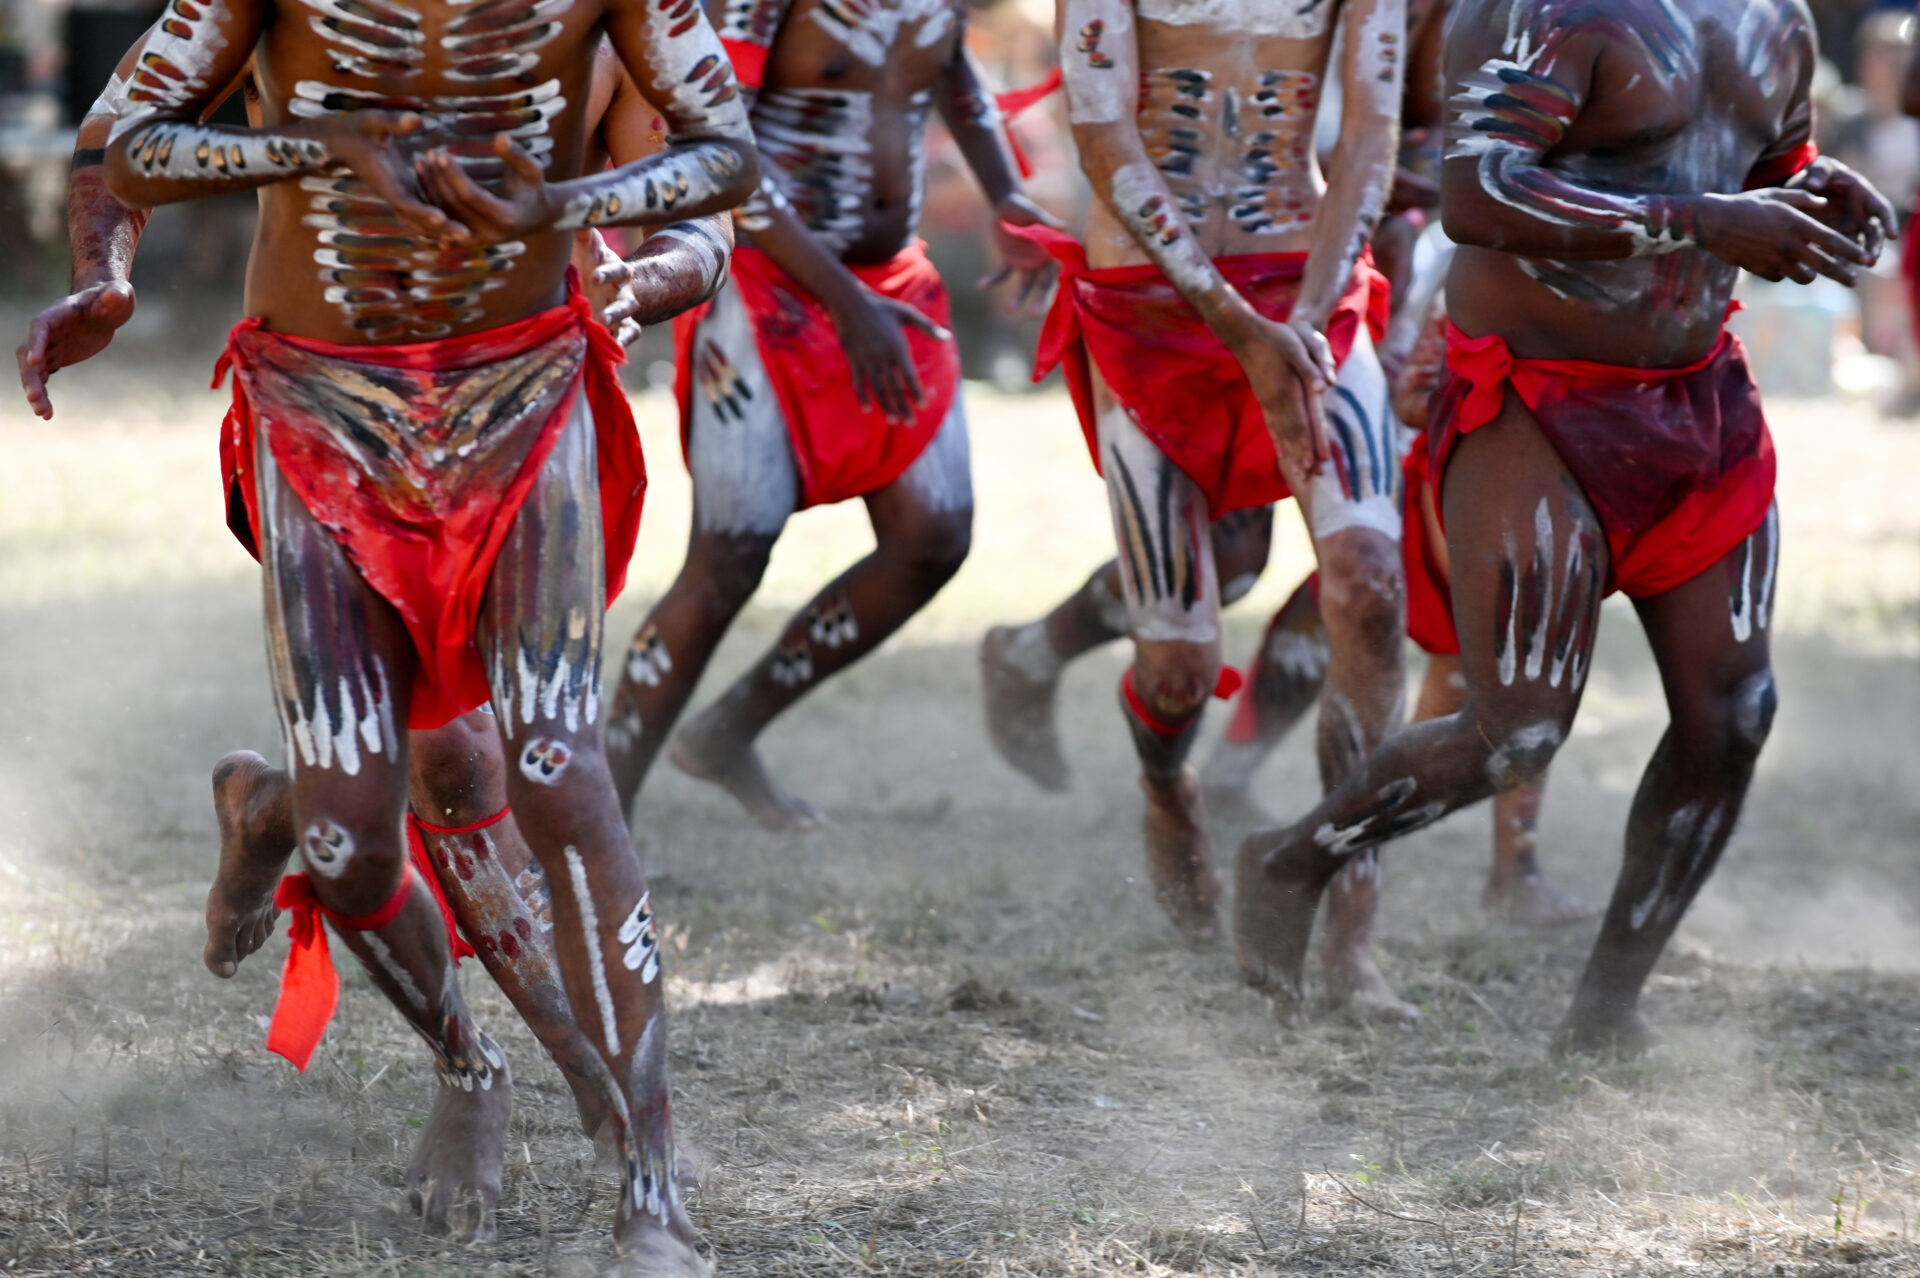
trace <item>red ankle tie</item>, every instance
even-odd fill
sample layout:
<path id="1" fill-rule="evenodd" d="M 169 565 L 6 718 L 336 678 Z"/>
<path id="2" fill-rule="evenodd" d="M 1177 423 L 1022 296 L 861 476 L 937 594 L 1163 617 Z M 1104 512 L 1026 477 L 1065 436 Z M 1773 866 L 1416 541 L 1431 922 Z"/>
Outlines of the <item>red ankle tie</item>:
<path id="1" fill-rule="evenodd" d="M 280 994 L 269 1028 L 265 1046 L 304 1071 L 336 1009 L 339 985 L 322 916 L 344 931 L 375 931 L 391 923 L 407 902 L 416 873 L 411 862 L 403 863 L 400 881 L 391 898 L 374 912 L 360 916 L 342 916 L 327 910 L 314 894 L 310 877 L 303 873 L 286 875 L 275 892 L 275 907 L 291 912 L 289 952 L 282 973 Z"/>
<path id="2" fill-rule="evenodd" d="M 1142 725 L 1157 735 L 1171 737 L 1185 731 L 1192 721 L 1191 717 L 1180 723 L 1171 723 L 1158 717 L 1146 705 L 1137 692 L 1134 682 L 1134 669 L 1130 665 L 1123 675 L 1121 686 L 1123 697 L 1128 708 Z M 1224 700 L 1231 700 L 1241 689 L 1246 681 L 1239 669 L 1222 665 L 1212 696 Z"/>

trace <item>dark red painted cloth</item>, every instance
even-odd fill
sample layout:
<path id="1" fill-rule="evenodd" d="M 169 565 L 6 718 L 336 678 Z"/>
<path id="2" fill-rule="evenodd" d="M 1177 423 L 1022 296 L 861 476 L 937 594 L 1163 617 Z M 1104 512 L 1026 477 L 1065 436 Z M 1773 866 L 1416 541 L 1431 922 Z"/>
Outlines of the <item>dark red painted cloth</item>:
<path id="1" fill-rule="evenodd" d="M 1609 365 L 1589 361 L 1518 359 L 1497 334 L 1471 339 L 1449 322 L 1447 333 L 1447 374 L 1436 394 L 1429 426 L 1430 461 L 1436 486 L 1443 483 L 1448 459 L 1459 438 L 1497 417 L 1510 387 L 1529 410 L 1594 509 L 1608 538 L 1613 560 L 1608 589 L 1643 598 L 1673 589 L 1717 562 L 1759 528 L 1772 502 L 1776 470 L 1774 449 L 1741 342 L 1724 330 L 1706 358 L 1683 368 L 1657 369 Z"/>
<path id="2" fill-rule="evenodd" d="M 231 367 L 237 374 L 220 445 L 232 531 L 257 558 L 259 542 L 254 445 L 263 433 L 278 468 L 307 510 L 334 536 L 369 585 L 396 608 L 406 625 L 421 664 L 412 681 L 409 727 L 433 729 L 489 701 L 490 690 L 473 631 L 496 554 L 581 393 L 594 417 L 609 601 L 621 590 L 638 531 L 647 477 L 639 437 L 616 370 L 626 357 L 570 277 L 570 301 L 523 321 L 472 335 L 398 346 L 347 346 L 269 333 L 256 318 L 238 324 L 216 371 L 216 388 Z"/>
<path id="3" fill-rule="evenodd" d="M 405 862 L 397 888 L 387 902 L 367 916 L 340 916 L 321 905 L 306 874 L 285 875 L 275 892 L 275 907 L 290 913 L 290 948 L 283 968 L 279 998 L 270 1023 L 266 1043 L 269 1050 L 284 1057 L 304 1072 L 338 1004 L 338 975 L 333 965 L 323 919 L 346 931 L 375 931 L 392 923 L 407 902 L 416 873 L 411 862 Z"/>
<path id="4" fill-rule="evenodd" d="M 926 400 L 910 425 L 892 424 L 879 408 L 863 405 L 854 390 L 851 369 L 827 309 L 762 251 L 741 245 L 731 257 L 731 281 L 753 325 L 756 347 L 785 420 L 800 478 L 802 508 L 871 494 L 897 479 L 929 445 L 943 423 L 960 383 L 957 346 L 909 326 L 904 332 Z M 915 243 L 884 263 L 847 267 L 861 282 L 876 293 L 913 307 L 945 329 L 950 323 L 949 297 L 922 241 Z M 676 380 L 684 452 L 691 423 L 695 343 L 710 302 L 675 318 Z"/>
<path id="5" fill-rule="evenodd" d="M 1744 189 L 1751 190 L 1778 185 L 1795 176 L 1810 165 L 1819 153 L 1813 141 L 1809 140 L 1794 150 L 1756 167 L 1750 172 L 1744 184 Z"/>
<path id="6" fill-rule="evenodd" d="M 1235 357 L 1154 264 L 1092 269 L 1079 242 L 1060 232 L 1037 226 L 1007 228 L 1046 248 L 1061 264 L 1061 279 L 1036 352 L 1034 381 L 1062 366 L 1096 470 L 1100 467 L 1091 373 L 1094 367 L 1146 436 L 1205 493 L 1213 519 L 1237 509 L 1270 503 L 1291 495 L 1262 412 Z M 1214 259 L 1219 271 L 1259 313 L 1279 322 L 1290 315 L 1308 257 L 1305 253 L 1228 256 Z M 1363 321 L 1378 341 L 1388 319 L 1389 289 L 1367 254 L 1360 260 L 1324 331 L 1337 363 L 1343 363 Z"/>
<path id="7" fill-rule="evenodd" d="M 1404 489 L 1402 554 L 1407 591 L 1407 635 L 1430 655 L 1459 655 L 1460 645 L 1454 622 L 1445 541 L 1438 522 L 1438 489 L 1433 489 L 1432 515 L 1422 502 L 1422 495 L 1429 487 L 1429 450 L 1417 443 L 1405 457 L 1403 473 Z"/>

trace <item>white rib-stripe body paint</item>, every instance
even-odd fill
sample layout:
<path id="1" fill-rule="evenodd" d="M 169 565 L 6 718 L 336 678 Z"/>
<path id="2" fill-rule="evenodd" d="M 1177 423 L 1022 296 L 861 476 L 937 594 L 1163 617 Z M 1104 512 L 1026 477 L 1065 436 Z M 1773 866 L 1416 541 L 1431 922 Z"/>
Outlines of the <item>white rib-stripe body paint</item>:
<path id="1" fill-rule="evenodd" d="M 1337 5 L 1329 0 L 1135 0 L 1140 19 L 1175 25 L 1201 25 L 1239 32 L 1255 37 L 1277 37 L 1289 39 L 1313 39 L 1324 35 Z"/>
<path id="2" fill-rule="evenodd" d="M 882 66 L 899 39 L 901 32 L 919 25 L 912 38 L 915 48 L 929 48 L 947 36 L 956 23 L 956 0 L 879 0 L 820 0 L 809 15 L 812 21 L 861 61 L 872 68 Z"/>
<path id="3" fill-rule="evenodd" d="M 563 850 L 569 873 L 569 883 L 579 912 L 596 1002 L 601 1015 L 607 1054 L 617 1056 L 621 1050 L 616 1011 L 607 979 L 603 946 L 597 915 L 583 859 L 575 847 L 569 844 Z"/>

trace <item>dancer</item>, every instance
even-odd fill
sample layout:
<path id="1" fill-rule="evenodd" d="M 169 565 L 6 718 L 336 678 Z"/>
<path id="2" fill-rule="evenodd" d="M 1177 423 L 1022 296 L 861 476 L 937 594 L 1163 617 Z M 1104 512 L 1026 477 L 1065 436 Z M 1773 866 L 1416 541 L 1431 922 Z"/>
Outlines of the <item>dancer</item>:
<path id="1" fill-rule="evenodd" d="M 436 727 L 492 699 L 505 757 L 505 787 L 527 842 L 552 883 L 553 944 L 575 1017 L 595 1048 L 595 1073 L 624 1170 L 615 1228 L 620 1273 L 705 1273 L 675 1184 L 653 911 L 599 754 L 597 675 L 602 606 L 624 575 L 645 480 L 614 366 L 621 355 L 567 271 L 573 229 L 604 224 L 654 225 L 727 208 L 750 190 L 756 168 L 736 87 L 716 38 L 691 0 L 606 0 L 509 15 L 450 6 L 356 8 L 301 26 L 257 0 L 175 1 L 127 78 L 109 89 L 108 189 L 134 207 L 257 188 L 263 205 L 243 322 L 223 363 L 238 375 L 222 451 L 240 526 L 264 561 L 270 665 L 288 744 L 291 820 L 308 873 L 282 881 L 276 900 L 295 911 L 294 938 L 273 1044 L 303 1063 L 332 1008 L 325 919 L 440 1055 L 443 1073 L 466 1094 L 505 1097 L 505 1059 L 473 1026 L 454 981 L 442 912 L 404 846 L 408 743 L 398 726 Z M 671 127 L 666 152 L 606 173 L 582 175 L 594 55 L 604 35 Z M 203 113 L 245 67 L 258 41 L 261 127 L 203 125 Z"/>
<path id="2" fill-rule="evenodd" d="M 1318 745 L 1324 781 L 1336 783 L 1402 715 L 1399 450 L 1369 326 L 1384 319 L 1385 293 L 1360 255 L 1392 180 L 1406 34 L 1401 0 L 1348 0 L 1295 11 L 1199 8 L 1155 0 L 1071 0 L 1060 9 L 1065 87 L 1083 166 L 1098 195 L 1085 251 L 1057 236 L 1049 241 L 1067 265 L 1036 372 L 1063 361 L 1084 432 L 1108 484 L 1121 556 L 1042 622 L 990 632 L 983 649 L 990 729 L 1003 754 L 1047 786 L 1064 783 L 1049 705 L 1062 663 L 1125 624 L 1137 648 L 1121 697 L 1142 767 L 1148 864 L 1157 897 L 1183 934 L 1200 941 L 1216 933 L 1217 888 L 1196 774 L 1185 762 L 1220 671 L 1219 608 L 1250 588 L 1266 557 L 1271 514 L 1258 508 L 1290 493 L 1301 501 L 1322 571 L 1324 615 L 1333 646 Z M 1416 1014 L 1385 983 L 1369 942 L 1378 866 L 1358 865 L 1343 883 L 1353 901 L 1324 947 L 1331 1002 L 1398 1018 Z M 1311 142 L 1336 28 L 1345 30 L 1340 162 L 1323 183 Z"/>
<path id="3" fill-rule="evenodd" d="M 1635 1053 L 1648 1041 L 1637 1003 L 1645 978 L 1730 836 L 1777 702 L 1766 642 L 1779 548 L 1773 452 L 1741 346 L 1723 327 L 1738 267 L 1774 279 L 1851 281 L 1877 257 L 1893 211 L 1876 191 L 1840 164 L 1811 160 L 1812 24 L 1800 0 L 1638 0 L 1600 9 L 1563 0 L 1468 0 L 1458 14 L 1447 53 L 1450 117 L 1443 174 L 1443 225 L 1459 247 L 1448 281 L 1447 377 L 1429 423 L 1466 683 L 1463 709 L 1394 734 L 1301 822 L 1247 839 L 1236 858 L 1235 944 L 1242 971 L 1287 1016 L 1298 1006 L 1300 970 L 1318 898 L 1348 860 L 1465 804 L 1539 776 L 1568 732 L 1590 667 L 1600 599 L 1616 588 L 1633 598 L 1660 668 L 1672 718 L 1632 804 L 1624 863 L 1595 948 L 1556 1041 L 1559 1050 Z"/>
<path id="4" fill-rule="evenodd" d="M 828 586 L 789 623 L 775 647 L 677 735 L 671 757 L 684 772 L 724 787 L 756 820 L 771 828 L 805 828 L 821 821 L 819 810 L 774 782 L 753 743 L 763 728 L 821 682 L 867 654 L 929 602 L 959 568 L 969 549 L 973 506 L 967 436 L 945 291 L 915 232 L 924 184 L 923 149 L 928 112 L 938 109 L 1001 222 L 1032 226 L 1048 219 L 1022 192 L 992 100 L 964 46 L 965 8 L 953 0 L 879 0 L 855 7 L 823 0 L 750 0 L 725 5 L 721 33 L 754 100 L 751 116 L 765 172 L 760 191 L 735 217 L 744 238 L 727 285 L 713 303 L 676 322 L 682 431 L 695 497 L 687 563 L 632 639 L 611 713 L 606 746 L 618 790 L 629 807 L 725 631 L 759 583 L 775 541 L 796 509 L 859 497 L 866 501 L 877 547 Z M 1002 232 L 1002 249 L 1028 279 L 1047 270 L 1047 255 Z"/>

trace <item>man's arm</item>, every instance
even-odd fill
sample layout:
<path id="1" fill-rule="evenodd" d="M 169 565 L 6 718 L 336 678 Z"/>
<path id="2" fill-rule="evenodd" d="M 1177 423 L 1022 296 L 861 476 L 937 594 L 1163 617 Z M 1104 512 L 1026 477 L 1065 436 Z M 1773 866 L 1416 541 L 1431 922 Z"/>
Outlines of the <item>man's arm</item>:
<path id="1" fill-rule="evenodd" d="M 1320 401 L 1334 374 L 1330 352 L 1322 335 L 1266 320 L 1228 283 L 1188 229 L 1167 185 L 1151 160 L 1137 126 L 1140 69 L 1132 0 L 1062 0 L 1057 12 L 1064 85 L 1074 137 L 1082 167 L 1096 195 L 1236 357 L 1265 413 L 1288 475 L 1298 479 L 1316 470 L 1328 454 Z"/>
<path id="2" fill-rule="evenodd" d="M 1339 158 L 1317 212 L 1311 246 L 1293 316 L 1318 331 L 1324 329 L 1381 214 L 1392 185 L 1396 163 L 1407 38 L 1404 0 L 1349 0 L 1343 8 L 1344 54 Z"/>
<path id="3" fill-rule="evenodd" d="M 633 82 L 667 121 L 667 150 L 609 170 L 555 183 L 547 182 L 541 166 L 504 134 L 495 136 L 494 149 L 506 166 L 497 194 L 480 187 L 445 149 L 433 151 L 416 164 L 423 188 L 436 203 L 466 224 L 479 242 L 501 242 L 546 230 L 618 225 L 653 227 L 735 207 L 753 190 L 759 173 L 745 101 L 720 41 L 697 0 L 605 0 L 605 34 Z"/>
<path id="4" fill-rule="evenodd" d="M 1447 57 L 1450 110 L 1442 184 L 1442 225 L 1457 242 L 1553 260 L 1614 260 L 1698 248 L 1769 279 L 1811 280 L 1817 272 L 1850 284 L 1853 263 L 1872 260 L 1861 245 L 1808 215 L 1826 207 L 1823 198 L 1803 190 L 1772 188 L 1746 193 L 1629 194 L 1601 187 L 1547 164 L 1590 102 L 1595 69 L 1610 37 L 1572 21 L 1560 22 L 1556 0 L 1496 0 L 1465 6 L 1451 30 Z"/>

